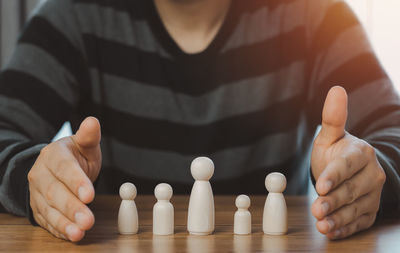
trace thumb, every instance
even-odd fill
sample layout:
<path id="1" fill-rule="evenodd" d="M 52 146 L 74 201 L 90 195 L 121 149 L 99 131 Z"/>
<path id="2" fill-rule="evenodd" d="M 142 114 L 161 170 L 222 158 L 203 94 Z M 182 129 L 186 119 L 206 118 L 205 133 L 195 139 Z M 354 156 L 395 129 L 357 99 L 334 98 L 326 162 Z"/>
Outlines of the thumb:
<path id="1" fill-rule="evenodd" d="M 98 120 L 94 117 L 87 117 L 81 124 L 76 134 L 72 136 L 73 141 L 78 147 L 80 152 L 88 159 L 94 159 L 97 157 L 97 153 L 99 146 L 101 138 L 101 133 L 100 124 Z"/>
<path id="2" fill-rule="evenodd" d="M 322 117 L 322 127 L 318 137 L 319 138 L 318 142 L 324 145 L 330 145 L 334 143 L 345 135 L 345 126 L 347 119 L 347 102 L 348 98 L 345 89 L 339 86 L 335 86 L 330 89 L 326 98 L 323 110 Z"/>

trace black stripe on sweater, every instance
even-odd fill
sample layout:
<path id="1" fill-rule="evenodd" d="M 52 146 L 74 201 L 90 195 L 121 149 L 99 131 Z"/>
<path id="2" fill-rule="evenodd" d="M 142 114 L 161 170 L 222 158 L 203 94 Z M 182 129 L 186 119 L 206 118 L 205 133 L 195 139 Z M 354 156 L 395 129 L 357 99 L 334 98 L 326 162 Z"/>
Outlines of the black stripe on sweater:
<path id="1" fill-rule="evenodd" d="M 1 94 L 10 98 L 17 99 L 25 103 L 43 119 L 49 122 L 55 129 L 59 129 L 71 113 L 72 109 L 70 105 L 52 89 L 49 86 L 38 79 L 28 74 L 19 71 L 11 70 L 7 70 L 0 74 L 0 94 Z"/>
<path id="2" fill-rule="evenodd" d="M 87 34 L 83 35 L 85 46 L 87 48 L 90 66 L 99 69 L 105 73 L 126 78 L 146 84 L 164 87 L 173 91 L 195 96 L 202 95 L 215 89 L 222 85 L 228 85 L 233 82 L 276 72 L 294 62 L 305 59 L 305 33 L 303 27 L 299 27 L 289 32 L 262 42 L 234 49 L 213 58 L 201 57 L 194 59 L 169 59 L 161 57 L 158 53 L 146 52 L 135 48 Z M 157 76 L 153 73 L 162 73 Z"/>
<path id="3" fill-rule="evenodd" d="M 241 146 L 251 144 L 268 135 L 286 132 L 296 127 L 301 113 L 301 104 L 303 100 L 301 96 L 297 96 L 272 106 L 264 110 L 233 117 L 205 125 L 193 126 L 186 125 L 159 120 L 149 119 L 132 115 L 101 106 L 97 106 L 92 109 L 92 113 L 101 119 L 103 134 L 113 137 L 123 143 L 142 148 L 146 148 L 160 150 L 167 150 L 189 155 L 211 153 L 228 148 Z"/>
<path id="4" fill-rule="evenodd" d="M 118 11 L 127 11 L 133 13 L 135 17 L 145 18 L 144 13 L 139 12 L 143 10 L 142 6 L 149 4 L 145 2 L 155 1 L 153 0 L 140 1 L 124 0 L 74 0 L 75 3 L 82 4 L 92 4 L 98 6 L 110 8 L 114 9 Z M 241 12 L 253 12 L 261 8 L 266 7 L 271 10 L 273 10 L 282 5 L 286 5 L 300 0 L 284 0 L 286 1 L 278 0 L 254 0 L 250 1 L 236 0 L 232 0 L 233 4 L 240 6 Z"/>
<path id="5" fill-rule="evenodd" d="M 338 2 L 329 7 L 324 18 L 321 23 L 317 30 L 313 39 L 313 44 L 311 50 L 317 54 L 322 51 L 326 51 L 329 46 L 335 41 L 338 36 L 348 29 L 354 26 L 359 26 L 360 24 L 356 17 L 352 11 L 346 3 L 342 2 Z"/>
<path id="6" fill-rule="evenodd" d="M 64 67 L 72 74 L 80 87 L 88 88 L 90 81 L 88 69 L 86 62 L 81 53 L 62 33 L 44 18 L 37 16 L 35 16 L 28 24 L 18 42 L 30 44 L 39 47 L 51 55 Z"/>
<path id="7" fill-rule="evenodd" d="M 400 124 L 400 105 L 395 104 L 397 105 L 390 105 L 381 107 L 368 114 L 366 117 L 358 121 L 358 124 L 353 127 L 353 129 L 351 129 L 351 133 L 361 138 L 366 136 L 370 133 L 365 132 L 365 128 L 369 128 L 370 124 L 371 124 L 377 120 L 382 119 L 391 114 L 393 114 L 392 120 L 393 121 L 389 122 L 386 122 L 386 124 L 379 124 L 378 129 L 369 129 L 370 132 L 374 132 L 376 130 L 392 127 L 398 127 Z M 373 101 L 366 100 L 366 102 L 371 102 Z M 394 115 L 397 111 L 397 117 Z M 398 120 L 393 120 L 395 118 Z"/>
<path id="8" fill-rule="evenodd" d="M 79 5 L 80 4 L 87 4 L 102 8 L 108 8 L 114 10 L 114 11 L 123 12 L 129 13 L 131 17 L 135 20 L 145 20 L 147 17 L 148 12 L 147 14 L 148 9 L 146 8 L 147 2 L 154 1 L 152 0 L 144 0 L 146 1 L 138 0 L 140 1 L 134 0 L 135 1 L 129 0 L 75 0 L 74 2 Z"/>

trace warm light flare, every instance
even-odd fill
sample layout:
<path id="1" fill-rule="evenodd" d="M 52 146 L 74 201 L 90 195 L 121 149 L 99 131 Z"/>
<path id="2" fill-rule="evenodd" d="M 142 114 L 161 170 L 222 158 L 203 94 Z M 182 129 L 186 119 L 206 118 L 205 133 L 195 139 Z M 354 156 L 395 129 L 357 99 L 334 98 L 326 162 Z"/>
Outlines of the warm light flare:
<path id="1" fill-rule="evenodd" d="M 377 54 L 382 63 L 398 90 L 400 91 L 400 0 L 347 0 L 347 1 L 357 14 L 364 25 L 366 29 Z"/>

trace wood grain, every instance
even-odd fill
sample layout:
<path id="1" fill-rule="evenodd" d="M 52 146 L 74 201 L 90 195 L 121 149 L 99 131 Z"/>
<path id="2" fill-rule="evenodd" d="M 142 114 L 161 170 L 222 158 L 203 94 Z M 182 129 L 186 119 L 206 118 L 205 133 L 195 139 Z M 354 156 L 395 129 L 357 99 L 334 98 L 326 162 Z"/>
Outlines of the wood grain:
<path id="1" fill-rule="evenodd" d="M 323 251 L 330 252 L 400 252 L 400 219 L 396 218 L 387 219 L 367 231 L 357 234 L 350 238 L 338 241 L 329 241 L 315 229 L 315 220 L 310 214 L 310 200 L 306 197 L 286 197 L 288 207 L 289 223 L 289 231 L 287 235 L 279 236 L 270 236 L 262 234 L 262 214 L 265 196 L 251 196 L 252 204 L 250 208 L 253 220 L 253 234 L 245 236 L 233 235 L 233 217 L 235 210 L 234 201 L 236 196 L 215 196 L 216 214 L 216 229 L 213 235 L 205 236 L 190 236 L 186 230 L 186 224 L 188 201 L 188 196 L 175 196 L 171 199 L 175 209 L 175 234 L 170 236 L 152 236 L 152 208 L 155 202 L 154 196 L 138 196 L 136 200 L 139 213 L 139 234 L 123 236 L 117 233 L 117 217 L 120 201 L 119 196 L 98 196 L 90 207 L 95 211 L 96 223 L 92 230 L 88 231 L 86 236 L 80 243 L 72 243 L 55 238 L 41 228 L 31 226 L 26 218 L 17 217 L 7 214 L 0 214 L 0 252 L 54 252 L 58 251 L 69 252 L 142 252 L 164 253 L 175 252 L 269 252 L 319 252 Z"/>

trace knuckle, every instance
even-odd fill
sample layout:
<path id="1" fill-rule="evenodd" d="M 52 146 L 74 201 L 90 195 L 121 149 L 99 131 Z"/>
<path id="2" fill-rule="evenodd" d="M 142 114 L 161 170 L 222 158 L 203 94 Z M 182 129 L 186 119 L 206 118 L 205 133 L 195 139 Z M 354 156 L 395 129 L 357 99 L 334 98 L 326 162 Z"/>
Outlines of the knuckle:
<path id="1" fill-rule="evenodd" d="M 368 222 L 366 227 L 368 228 L 372 226 L 375 222 L 377 216 L 376 214 L 372 214 L 370 215 L 368 220 L 370 221 Z"/>
<path id="2" fill-rule="evenodd" d="M 33 210 L 33 215 L 34 219 L 39 225 L 43 227 L 44 223 L 43 225 L 43 221 L 40 216 L 38 212 L 34 211 Z"/>
<path id="3" fill-rule="evenodd" d="M 42 205 L 40 208 L 40 213 L 45 216 L 48 216 L 50 212 L 50 209 L 48 205 Z"/>
<path id="4" fill-rule="evenodd" d="M 357 138 L 355 142 L 355 148 L 356 146 L 361 153 L 362 153 L 363 149 L 367 147 L 368 146 L 370 145 L 365 141 L 365 140 Z"/>
<path id="5" fill-rule="evenodd" d="M 376 214 L 379 210 L 380 206 L 380 203 L 378 202 L 374 205 L 373 206 L 372 210 L 373 212 L 374 213 Z"/>
<path id="6" fill-rule="evenodd" d="M 46 196 L 45 196 L 50 205 L 52 205 L 54 203 L 56 195 L 56 186 L 57 186 L 55 182 L 51 182 L 53 183 L 50 183 L 48 187 L 46 192 Z"/>
<path id="7" fill-rule="evenodd" d="M 41 223 L 39 223 L 40 226 L 46 230 L 51 233 L 50 227 L 49 226 L 47 222 L 45 221 L 41 221 Z"/>
<path id="8" fill-rule="evenodd" d="M 37 167 L 33 166 L 29 171 L 27 175 L 27 179 L 30 184 L 35 184 L 39 179 L 40 181 L 40 167 Z"/>
<path id="9" fill-rule="evenodd" d="M 75 205 L 73 201 L 69 199 L 70 200 L 65 201 L 64 204 L 65 206 L 64 207 L 65 211 L 69 212 L 73 212 L 74 208 L 75 210 Z"/>
<path id="10" fill-rule="evenodd" d="M 56 228 L 55 228 L 49 224 L 48 223 L 47 229 L 50 233 L 56 237 L 60 238 L 58 237 L 60 237 L 60 233 L 58 232 Z"/>
<path id="11" fill-rule="evenodd" d="M 346 168 L 352 168 L 352 166 L 353 166 L 351 157 L 348 155 L 346 155 L 342 157 L 344 163 Z"/>
<path id="12" fill-rule="evenodd" d="M 78 208 L 75 202 L 76 201 L 71 200 L 69 200 L 64 202 L 65 204 L 63 212 L 64 213 L 72 220 L 76 219 L 74 217 L 74 215 L 75 211 L 79 209 Z"/>
<path id="13" fill-rule="evenodd" d="M 340 204 L 340 200 L 336 197 L 331 197 L 333 198 L 327 198 L 326 202 L 328 203 L 330 208 L 329 207 L 330 211 L 336 210 L 336 208 L 338 208 Z"/>
<path id="14" fill-rule="evenodd" d="M 352 153 L 351 156 L 353 162 L 352 167 L 353 165 L 355 166 L 350 168 L 353 169 L 357 169 L 354 167 L 358 167 L 362 165 L 360 164 L 365 164 L 366 157 L 362 151 L 362 149 L 357 147 Z"/>
<path id="15" fill-rule="evenodd" d="M 349 235 L 350 231 L 351 230 L 349 226 L 345 226 L 341 228 L 341 237 L 345 237 Z"/>
<path id="16" fill-rule="evenodd" d="M 334 176 L 333 178 L 334 184 L 338 182 L 341 182 L 342 180 L 342 175 L 340 171 L 341 170 L 335 169 L 333 172 Z"/>
<path id="17" fill-rule="evenodd" d="M 65 229 L 66 224 L 65 219 L 62 215 L 59 215 L 57 219 L 56 220 L 55 225 L 58 231 L 64 231 Z"/>
<path id="18" fill-rule="evenodd" d="M 361 223 L 360 222 L 356 222 L 354 226 L 354 230 L 353 233 L 356 232 L 360 231 L 361 229 Z"/>
<path id="19" fill-rule="evenodd" d="M 354 202 L 356 198 L 356 194 L 355 192 L 356 186 L 349 180 L 348 180 L 344 182 L 344 185 L 346 189 L 347 193 L 347 202 L 345 203 L 349 204 Z"/>
<path id="20" fill-rule="evenodd" d="M 377 178 L 378 182 L 382 185 L 386 182 L 386 174 L 382 168 L 381 167 L 378 173 Z"/>
<path id="21" fill-rule="evenodd" d="M 61 177 L 62 179 L 63 172 L 64 174 L 63 168 L 62 170 L 59 166 L 58 168 L 52 170 L 52 172 L 55 178 L 59 180 Z"/>
<path id="22" fill-rule="evenodd" d="M 353 211 L 352 214 L 352 219 L 353 221 L 357 219 L 359 215 L 359 209 L 357 205 L 354 205 Z"/>
<path id="23" fill-rule="evenodd" d="M 27 178 L 29 183 L 30 181 L 30 183 L 34 182 L 34 178 L 35 178 L 34 174 L 34 170 L 31 169 L 28 173 Z"/>
<path id="24" fill-rule="evenodd" d="M 374 148 L 371 145 L 367 144 L 364 147 L 364 148 L 363 152 L 367 155 L 371 157 L 372 156 L 376 156 L 376 152 Z"/>
<path id="25" fill-rule="evenodd" d="M 66 158 L 62 158 L 59 163 L 58 167 L 54 170 L 55 176 L 57 178 L 63 180 L 67 180 L 68 182 L 72 182 L 78 180 L 75 178 L 79 178 L 79 176 L 70 177 L 72 176 L 68 175 L 74 172 L 73 168 L 76 168 L 77 164 L 73 161 L 70 159 Z"/>
<path id="26" fill-rule="evenodd" d="M 62 177 L 65 172 L 69 167 L 71 163 L 68 159 L 64 158 L 61 158 L 58 163 L 58 167 L 54 170 L 55 176 L 58 178 Z"/>
<path id="27" fill-rule="evenodd" d="M 38 155 L 43 156 L 44 156 L 48 155 L 51 149 L 51 144 L 49 144 L 47 145 L 41 149 L 40 154 Z"/>
<path id="28" fill-rule="evenodd" d="M 372 215 L 376 215 L 379 210 L 380 206 L 380 197 L 379 195 L 377 196 L 373 196 L 374 200 L 372 205 L 370 205 L 370 208 L 368 209 L 370 212 L 371 217 Z"/>
<path id="29" fill-rule="evenodd" d="M 360 144 L 356 145 L 352 153 L 354 154 L 352 155 L 358 157 L 362 155 L 363 155 L 363 151 L 362 150 L 364 145 L 363 144 Z"/>
<path id="30" fill-rule="evenodd" d="M 339 228 L 343 226 L 343 220 L 338 213 L 336 213 L 332 215 L 331 214 L 330 219 L 332 219 L 333 220 L 335 225 L 334 224 L 334 229 L 335 229 Z"/>

